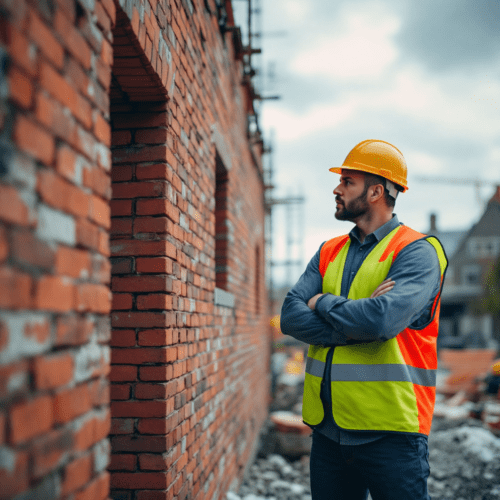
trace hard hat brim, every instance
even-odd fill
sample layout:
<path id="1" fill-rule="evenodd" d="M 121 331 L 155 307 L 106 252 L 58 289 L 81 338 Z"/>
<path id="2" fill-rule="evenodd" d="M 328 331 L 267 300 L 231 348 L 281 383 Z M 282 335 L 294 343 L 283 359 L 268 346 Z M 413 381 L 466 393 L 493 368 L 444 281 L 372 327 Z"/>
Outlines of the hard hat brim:
<path id="1" fill-rule="evenodd" d="M 383 172 L 379 169 L 374 168 L 368 165 L 359 164 L 356 168 L 348 166 L 337 167 L 333 167 L 328 170 L 334 173 L 342 174 L 342 170 L 348 170 L 357 171 L 365 173 L 369 173 L 381 176 L 390 180 L 392 180 L 389 170 L 387 173 L 390 175 L 383 175 Z M 408 187 L 397 182 L 393 180 L 393 182 L 402 188 L 402 192 L 407 191 Z"/>

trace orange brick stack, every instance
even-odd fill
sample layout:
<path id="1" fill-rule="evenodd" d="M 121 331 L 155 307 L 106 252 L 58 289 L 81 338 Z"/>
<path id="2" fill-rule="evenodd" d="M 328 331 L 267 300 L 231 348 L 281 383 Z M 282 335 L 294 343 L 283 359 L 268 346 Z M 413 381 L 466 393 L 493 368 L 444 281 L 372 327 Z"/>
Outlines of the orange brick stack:
<path id="1" fill-rule="evenodd" d="M 0 85 L 0 498 L 99 500 L 219 499 L 240 479 L 267 411 L 268 344 L 264 274 L 264 219 L 260 137 L 247 131 L 247 111 L 251 109 L 251 90 L 243 78 L 236 31 L 220 29 L 220 20 L 233 22 L 230 2 L 207 0 L 1 0 L 0 11 Z M 216 212 L 216 187 L 225 209 Z"/>

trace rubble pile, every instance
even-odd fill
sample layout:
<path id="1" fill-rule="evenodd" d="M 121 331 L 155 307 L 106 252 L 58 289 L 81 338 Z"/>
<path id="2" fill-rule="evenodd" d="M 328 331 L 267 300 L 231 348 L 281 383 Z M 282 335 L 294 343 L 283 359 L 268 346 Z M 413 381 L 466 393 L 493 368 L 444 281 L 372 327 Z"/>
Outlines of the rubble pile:
<path id="1" fill-rule="evenodd" d="M 500 438 L 496 437 L 477 420 L 468 419 L 461 421 L 449 421 L 437 422 L 430 435 L 429 440 L 431 475 L 428 482 L 429 492 L 433 500 L 500 500 Z"/>
<path id="2" fill-rule="evenodd" d="M 429 492 L 433 500 L 500 500 L 500 439 L 483 427 L 480 421 L 472 419 L 441 419 L 435 419 L 429 441 L 431 474 L 428 482 Z M 309 467 L 309 458 L 306 454 L 299 459 L 291 461 L 280 455 L 272 454 L 265 457 L 261 455 L 250 467 L 246 477 L 238 493 L 228 493 L 227 500 L 310 500 Z"/>
<path id="3" fill-rule="evenodd" d="M 229 492 L 226 500 L 311 500 L 309 478 L 309 457 L 304 455 L 301 459 L 290 462 L 280 455 L 272 454 L 264 458 L 259 458 L 252 464 L 245 480 L 241 486 L 238 495 Z"/>

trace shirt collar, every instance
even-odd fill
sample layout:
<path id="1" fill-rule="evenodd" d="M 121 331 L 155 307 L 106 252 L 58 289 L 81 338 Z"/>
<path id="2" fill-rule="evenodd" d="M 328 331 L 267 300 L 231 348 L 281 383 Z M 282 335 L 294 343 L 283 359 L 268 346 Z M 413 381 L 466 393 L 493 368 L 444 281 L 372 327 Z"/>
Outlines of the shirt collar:
<path id="1" fill-rule="evenodd" d="M 363 244 L 369 242 L 373 240 L 380 241 L 398 226 L 401 225 L 396 214 L 393 214 L 392 218 L 388 222 L 381 226 L 372 233 L 368 234 L 364 240 Z M 359 231 L 356 225 L 349 234 L 350 238 L 355 238 L 360 244 L 359 235 Z"/>

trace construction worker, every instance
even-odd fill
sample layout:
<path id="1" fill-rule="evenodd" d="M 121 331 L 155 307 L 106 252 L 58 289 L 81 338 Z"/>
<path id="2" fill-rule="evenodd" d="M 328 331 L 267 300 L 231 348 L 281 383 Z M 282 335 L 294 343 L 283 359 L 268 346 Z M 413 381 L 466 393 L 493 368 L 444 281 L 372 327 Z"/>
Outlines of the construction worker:
<path id="1" fill-rule="evenodd" d="M 400 223 L 393 210 L 398 193 L 407 191 L 407 167 L 402 153 L 390 143 L 368 139 L 355 146 L 340 168 L 330 168 L 332 172 L 341 174 L 340 183 L 334 190 L 336 205 L 335 219 L 354 222 L 355 226 L 349 234 L 324 242 L 297 283 L 286 296 L 281 313 L 281 332 L 309 344 L 303 399 L 303 420 L 314 429 L 310 462 L 312 500 L 366 500 L 369 491 L 374 500 L 428 500 L 427 481 L 429 473 L 427 441 L 434 407 L 437 360 L 436 345 L 441 289 L 448 260 L 437 238 L 423 235 Z"/>

